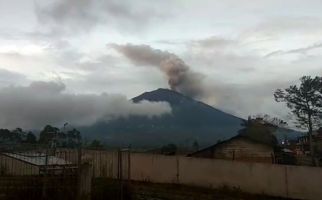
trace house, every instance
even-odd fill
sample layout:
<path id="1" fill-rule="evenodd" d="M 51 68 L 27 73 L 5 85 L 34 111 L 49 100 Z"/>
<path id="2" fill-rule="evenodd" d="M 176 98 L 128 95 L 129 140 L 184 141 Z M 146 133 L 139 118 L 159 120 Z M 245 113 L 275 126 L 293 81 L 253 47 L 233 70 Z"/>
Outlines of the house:
<path id="1" fill-rule="evenodd" d="M 306 155 L 310 155 L 310 140 L 308 135 L 303 135 L 305 136 L 298 137 L 297 140 L 296 148 L 295 149 L 296 155 L 301 156 Z M 319 130 L 313 131 L 312 136 L 313 148 L 314 146 L 315 153 L 321 154 L 322 152 L 322 128 L 317 129 Z"/>
<path id="2" fill-rule="evenodd" d="M 315 153 L 317 153 L 319 157 L 322 157 L 322 127 L 320 128 L 313 133 L 314 147 Z"/>
<path id="3" fill-rule="evenodd" d="M 196 157 L 206 158 L 223 159 L 229 160 L 246 161 L 256 162 L 271 163 L 275 163 L 274 152 L 274 148 L 273 146 L 256 141 L 246 136 L 242 135 L 238 135 L 229 139 L 193 153 L 187 156 Z"/>
<path id="4" fill-rule="evenodd" d="M 45 173 L 54 174 L 65 172 L 72 173 L 77 170 L 77 166 L 68 161 L 63 158 L 56 156 L 51 155 L 47 155 L 43 153 L 28 152 L 10 153 L 6 153 L 2 152 L 4 153 L 0 153 L 0 175 L 36 175 Z"/>
<path id="5" fill-rule="evenodd" d="M 318 130 L 314 131 L 313 135 L 314 135 L 317 140 L 322 140 L 322 128 L 321 126 Z"/>

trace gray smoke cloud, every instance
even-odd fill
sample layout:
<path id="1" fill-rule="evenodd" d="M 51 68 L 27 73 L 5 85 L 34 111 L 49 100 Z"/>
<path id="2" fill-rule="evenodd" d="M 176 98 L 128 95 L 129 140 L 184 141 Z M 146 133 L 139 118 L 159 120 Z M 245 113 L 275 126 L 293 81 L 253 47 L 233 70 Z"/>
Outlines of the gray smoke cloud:
<path id="1" fill-rule="evenodd" d="M 197 72 L 193 72 L 187 64 L 175 54 L 160 50 L 152 48 L 148 45 L 141 45 L 125 44 L 127 45 L 110 44 L 109 46 L 121 53 L 126 57 L 132 61 L 135 65 L 139 65 L 154 66 L 159 68 L 167 77 L 169 86 L 173 90 L 178 91 L 189 96 L 194 97 L 200 97 L 204 95 L 204 91 L 202 85 L 202 81 L 203 75 Z"/>
<path id="2" fill-rule="evenodd" d="M 99 95 L 93 94 L 73 94 L 65 92 L 66 86 L 60 82 L 33 82 L 28 86 L 11 86 L 0 89 L 0 126 L 4 128 L 12 128 L 16 127 L 29 128 L 40 128 L 47 124 L 50 124 L 59 126 L 66 122 L 76 125 L 90 125 L 101 120 L 108 120 L 121 117 L 127 117 L 133 115 L 152 117 L 171 113 L 171 108 L 169 104 L 165 102 L 155 102 L 143 101 L 137 104 L 130 101 L 123 95 L 111 95 L 104 93 Z"/>

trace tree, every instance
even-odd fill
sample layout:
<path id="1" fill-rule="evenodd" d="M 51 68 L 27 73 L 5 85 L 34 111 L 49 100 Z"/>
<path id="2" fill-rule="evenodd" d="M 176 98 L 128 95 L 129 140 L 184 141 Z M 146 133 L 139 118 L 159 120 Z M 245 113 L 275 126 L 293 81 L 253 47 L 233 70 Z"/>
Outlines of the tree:
<path id="1" fill-rule="evenodd" d="M 274 94 L 275 100 L 278 102 L 285 102 L 287 106 L 291 111 L 297 120 L 297 126 L 300 128 L 305 128 L 308 134 L 310 143 L 310 148 L 312 159 L 313 164 L 314 162 L 314 149 L 313 145 L 312 136 L 313 129 L 317 128 L 321 124 L 322 104 L 322 77 L 317 76 L 313 78 L 309 76 L 304 76 L 300 78 L 300 85 L 292 85 L 285 89 L 277 89 Z"/>
<path id="2" fill-rule="evenodd" d="M 271 115 L 265 114 L 258 114 L 253 117 L 254 118 L 260 120 L 262 120 L 264 123 L 274 125 L 272 126 L 281 127 L 287 127 L 288 125 L 289 124 L 285 121 L 279 118 L 270 116 Z"/>
<path id="3" fill-rule="evenodd" d="M 40 133 L 39 139 L 39 143 L 44 144 L 49 144 L 55 137 L 56 136 L 60 133 L 60 130 L 58 128 L 48 125 L 46 125 L 42 131 Z"/>
<path id="4" fill-rule="evenodd" d="M 17 128 L 13 130 L 12 129 L 11 134 L 12 140 L 18 143 L 19 143 L 25 140 L 26 138 L 26 134 L 21 128 Z"/>
<path id="5" fill-rule="evenodd" d="M 0 129 L 0 143 L 11 143 L 15 144 L 26 143 L 35 143 L 36 141 L 36 137 L 32 132 L 28 132 L 28 133 L 24 131 L 20 128 L 17 128 L 11 131 L 7 129 Z"/>
<path id="6" fill-rule="evenodd" d="M 177 152 L 177 146 L 174 144 L 168 144 L 161 147 L 161 153 L 165 155 L 175 155 Z"/>
<path id="7" fill-rule="evenodd" d="M 36 137 L 32 132 L 28 132 L 26 136 L 26 138 L 25 142 L 31 144 L 33 144 L 37 142 L 37 138 Z"/>
<path id="8" fill-rule="evenodd" d="M 199 144 L 197 140 L 195 140 L 192 145 L 192 147 L 194 151 L 198 151 L 199 149 Z"/>
<path id="9" fill-rule="evenodd" d="M 12 142 L 13 140 L 11 131 L 7 129 L 0 129 L 0 143 L 5 143 Z"/>
<path id="10" fill-rule="evenodd" d="M 79 145 L 81 137 L 80 134 L 80 132 L 74 128 L 74 129 L 68 131 L 66 135 L 67 141 L 67 146 L 70 147 L 77 147 Z"/>
<path id="11" fill-rule="evenodd" d="M 260 118 L 254 118 L 249 117 L 246 121 L 245 119 L 241 125 L 245 127 L 238 131 L 240 135 L 250 138 L 252 140 L 275 147 L 276 147 L 278 142 L 277 139 L 273 133 L 277 127 L 277 126 L 271 124 L 264 121 Z"/>
<path id="12" fill-rule="evenodd" d="M 104 145 L 98 140 L 93 140 L 90 145 L 89 147 L 93 149 L 98 149 L 96 150 L 103 149 Z"/>

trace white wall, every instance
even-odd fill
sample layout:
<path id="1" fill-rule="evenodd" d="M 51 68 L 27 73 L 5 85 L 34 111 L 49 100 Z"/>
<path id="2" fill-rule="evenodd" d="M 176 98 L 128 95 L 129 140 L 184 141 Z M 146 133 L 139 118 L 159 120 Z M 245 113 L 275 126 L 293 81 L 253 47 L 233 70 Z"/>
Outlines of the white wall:
<path id="1" fill-rule="evenodd" d="M 274 165 L 272 164 L 256 163 L 232 161 L 215 159 L 209 159 L 186 157 L 167 156 L 150 154 L 131 153 L 131 168 L 130 172 L 132 180 L 143 181 L 148 181 L 158 183 L 175 183 L 182 184 L 205 187 L 216 188 L 224 186 L 240 188 L 242 191 L 257 194 L 264 194 L 273 196 L 286 197 L 298 199 L 322 200 L 322 168 L 301 166 Z M 99 160 L 96 157 L 96 162 L 93 162 L 96 176 L 101 176 L 113 178 L 117 177 L 117 152 L 112 153 L 106 153 L 107 157 L 102 159 L 102 153 Z M 123 176 L 126 180 L 128 174 L 127 153 L 123 153 Z M 108 174 L 104 175 L 100 166 L 97 166 L 101 163 L 111 163 L 106 165 L 113 168 Z M 94 154 L 99 156 L 99 153 Z"/>

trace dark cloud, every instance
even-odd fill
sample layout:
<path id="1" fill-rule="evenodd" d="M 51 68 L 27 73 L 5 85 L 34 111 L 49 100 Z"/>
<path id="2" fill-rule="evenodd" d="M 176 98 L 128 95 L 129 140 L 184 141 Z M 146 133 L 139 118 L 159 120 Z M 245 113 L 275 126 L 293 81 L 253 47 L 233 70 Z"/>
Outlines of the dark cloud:
<path id="1" fill-rule="evenodd" d="M 285 51 L 281 50 L 274 51 L 270 53 L 264 56 L 267 58 L 275 56 L 290 54 L 305 54 L 310 51 L 315 49 L 322 48 L 322 43 L 317 43 L 306 47 L 298 48 Z"/>
<path id="2" fill-rule="evenodd" d="M 92 7 L 92 1 L 88 0 L 68 0 L 64 1 L 60 0 L 58 1 L 53 1 L 50 5 L 42 6 L 39 1 L 36 5 L 36 12 L 39 22 L 46 25 L 50 25 L 54 27 L 54 30 L 57 30 L 58 26 L 61 29 L 67 28 L 68 29 L 70 28 L 78 31 L 84 28 L 84 30 L 96 25 L 99 19 L 94 13 L 91 13 Z M 63 31 L 65 30 L 60 30 Z"/>
<path id="3" fill-rule="evenodd" d="M 204 92 L 202 84 L 203 75 L 199 73 L 192 71 L 188 65 L 181 59 L 176 55 L 168 52 L 155 49 L 147 45 L 134 45 L 130 44 L 124 45 L 110 44 L 109 46 L 121 53 L 129 59 L 136 65 L 141 65 L 158 67 L 167 77 L 169 86 L 172 89 L 193 97 L 200 97 L 204 95 Z"/>
<path id="4" fill-rule="evenodd" d="M 36 13 L 39 21 L 44 25 L 49 25 L 52 31 L 46 34 L 56 33 L 52 35 L 57 35 L 57 33 L 62 32 L 75 33 L 75 31 L 87 32 L 97 25 L 101 25 L 110 27 L 119 28 L 123 30 L 133 30 L 139 31 L 146 27 L 151 22 L 157 19 L 163 18 L 168 15 L 159 13 L 157 4 L 152 3 L 149 1 L 142 0 L 140 3 L 126 0 L 125 1 L 111 0 L 99 0 L 95 1 L 91 0 L 55 0 L 54 2 L 43 4 L 39 1 L 36 5 Z"/>
<path id="5" fill-rule="evenodd" d="M 152 102 L 144 101 L 138 104 L 134 104 L 122 95 L 109 95 L 104 93 L 100 95 L 88 94 L 70 94 L 65 92 L 65 84 L 57 82 L 32 82 L 28 87 L 16 86 L 12 86 L 4 88 L 0 90 L 0 126 L 11 128 L 19 126 L 26 128 L 38 128 L 48 124 L 58 125 L 69 122 L 75 125 L 89 125 L 99 120 L 108 120 L 112 118 L 122 117 L 126 117 L 130 115 L 140 115 L 150 117 L 172 112 L 168 103 L 160 102 L 156 103 Z"/>
<path id="6" fill-rule="evenodd" d="M 154 42 L 167 45 L 172 45 L 177 46 L 181 45 L 185 46 L 189 48 L 211 49 L 216 49 L 221 48 L 232 47 L 237 45 L 241 42 L 240 41 L 232 39 L 228 39 L 223 37 L 217 36 L 210 36 L 212 37 L 200 38 L 202 39 L 186 40 L 181 39 L 169 40 L 157 40 Z"/>
<path id="7" fill-rule="evenodd" d="M 193 40 L 190 42 L 190 46 L 191 45 L 202 48 L 219 48 L 228 47 L 234 45 L 235 45 L 239 42 L 238 41 L 230 39 L 228 39 L 216 36 L 212 36 L 204 39 L 197 40 Z"/>

